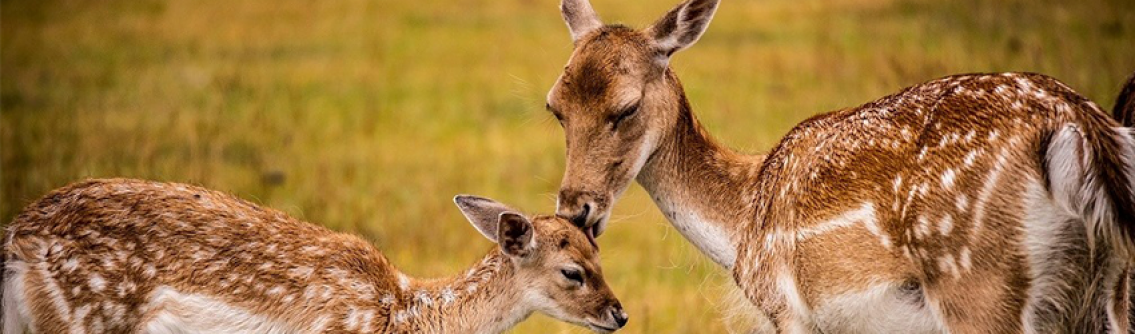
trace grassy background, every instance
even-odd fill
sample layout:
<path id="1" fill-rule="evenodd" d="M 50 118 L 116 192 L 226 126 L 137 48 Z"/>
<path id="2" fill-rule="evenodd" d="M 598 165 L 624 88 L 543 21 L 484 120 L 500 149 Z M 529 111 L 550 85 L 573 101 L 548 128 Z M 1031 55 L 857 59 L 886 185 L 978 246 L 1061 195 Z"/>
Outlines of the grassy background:
<path id="1" fill-rule="evenodd" d="M 407 272 L 420 276 L 450 275 L 473 262 L 491 245 L 466 224 L 449 200 L 457 192 L 489 196 L 533 212 L 551 212 L 563 162 L 562 134 L 553 119 L 542 110 L 544 95 L 570 54 L 571 45 L 553 0 L 308 1 L 132 0 L 5 0 L 0 8 L 0 221 L 8 222 L 22 206 L 51 189 L 85 177 L 123 176 L 193 183 L 224 190 L 316 223 L 367 236 Z M 1135 6 L 1128 0 L 891 1 L 887 0 L 726 0 L 702 41 L 673 60 L 701 120 L 726 144 L 749 152 L 767 149 L 793 124 L 815 113 L 863 103 L 912 84 L 954 73 L 982 71 L 1033 71 L 1053 75 L 1109 109 L 1122 80 L 1135 69 Z M 615 209 L 615 223 L 601 241 L 607 278 L 632 315 L 626 333 L 697 333 L 726 331 L 724 295 L 732 282 L 671 229 L 637 185 Z M 605 19 L 643 27 L 671 7 L 672 1 L 596 0 L 595 6 Z M 517 328 L 516 332 L 583 332 L 538 316 Z"/>

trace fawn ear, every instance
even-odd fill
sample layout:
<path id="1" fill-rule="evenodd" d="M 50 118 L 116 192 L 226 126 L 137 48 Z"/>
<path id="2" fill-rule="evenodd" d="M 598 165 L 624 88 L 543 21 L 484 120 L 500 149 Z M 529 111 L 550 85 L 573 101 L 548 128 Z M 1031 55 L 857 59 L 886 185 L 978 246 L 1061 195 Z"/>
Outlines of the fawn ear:
<path id="1" fill-rule="evenodd" d="M 602 23 L 590 4 L 588 0 L 562 0 L 560 7 L 563 18 L 569 29 L 573 42 L 575 42 L 588 33 L 601 27 Z"/>
<path id="2" fill-rule="evenodd" d="M 500 214 L 499 219 L 498 236 L 497 240 L 503 252 L 514 257 L 524 257 L 529 254 L 534 245 L 534 229 L 531 222 L 523 215 L 512 212 L 505 212 Z"/>
<path id="3" fill-rule="evenodd" d="M 673 9 L 646 30 L 647 35 L 653 38 L 661 58 L 667 62 L 673 53 L 694 44 L 704 33 L 718 6 L 720 0 L 687 0 Z"/>
<path id="4" fill-rule="evenodd" d="M 480 233 L 493 242 L 498 242 L 498 234 L 499 220 L 502 213 L 509 212 L 515 213 L 517 211 L 503 204 L 487 198 L 469 195 L 459 195 L 454 197 L 454 203 L 458 206 L 462 213 L 467 219 Z"/>

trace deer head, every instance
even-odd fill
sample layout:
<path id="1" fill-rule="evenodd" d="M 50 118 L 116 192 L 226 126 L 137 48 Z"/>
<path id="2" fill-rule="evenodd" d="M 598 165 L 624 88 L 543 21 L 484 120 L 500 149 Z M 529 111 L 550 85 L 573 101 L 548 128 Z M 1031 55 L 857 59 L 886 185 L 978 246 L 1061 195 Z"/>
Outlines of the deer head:
<path id="1" fill-rule="evenodd" d="M 557 215 L 570 220 L 593 236 L 602 233 L 606 226 L 611 206 L 650 159 L 664 138 L 670 136 L 681 116 L 680 107 L 685 104 L 682 87 L 667 65 L 673 53 L 695 43 L 705 30 L 718 5 L 718 0 L 689 0 L 677 6 L 648 28 L 636 30 L 620 25 L 603 25 L 587 0 L 563 0 L 561 10 L 575 46 L 566 68 L 548 94 L 547 109 L 556 116 L 565 132 L 567 164 L 558 199 Z"/>

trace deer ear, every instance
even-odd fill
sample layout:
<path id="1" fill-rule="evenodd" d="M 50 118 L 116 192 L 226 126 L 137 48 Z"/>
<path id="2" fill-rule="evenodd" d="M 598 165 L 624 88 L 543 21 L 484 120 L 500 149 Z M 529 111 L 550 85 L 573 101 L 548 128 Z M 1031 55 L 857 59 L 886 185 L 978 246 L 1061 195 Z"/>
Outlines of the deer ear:
<path id="1" fill-rule="evenodd" d="M 646 30 L 648 36 L 652 37 L 662 58 L 667 61 L 673 53 L 690 46 L 696 42 L 704 33 L 718 6 L 720 0 L 687 0 L 673 9 Z"/>
<path id="2" fill-rule="evenodd" d="M 531 222 L 525 216 L 512 212 L 505 212 L 500 214 L 499 218 L 498 237 L 498 243 L 504 253 L 514 257 L 526 257 L 530 252 L 534 245 L 534 229 Z"/>
<path id="3" fill-rule="evenodd" d="M 562 0 L 560 7 L 563 18 L 569 29 L 573 42 L 575 42 L 588 33 L 601 27 L 602 23 L 590 4 L 587 0 Z"/>
<path id="4" fill-rule="evenodd" d="M 490 240 L 494 242 L 498 242 L 498 222 L 501 214 L 507 212 L 515 212 L 517 211 L 503 204 L 490 199 L 476 196 L 466 195 L 459 195 L 454 197 L 454 201 L 468 221 L 483 235 Z"/>

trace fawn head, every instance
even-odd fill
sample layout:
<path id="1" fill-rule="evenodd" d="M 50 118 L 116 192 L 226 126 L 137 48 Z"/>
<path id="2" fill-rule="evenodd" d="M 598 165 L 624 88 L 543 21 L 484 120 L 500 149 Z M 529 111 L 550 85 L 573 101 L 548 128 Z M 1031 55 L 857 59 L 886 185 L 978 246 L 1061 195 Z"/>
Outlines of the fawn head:
<path id="1" fill-rule="evenodd" d="M 619 25 L 604 25 L 586 0 L 562 0 L 561 10 L 574 42 L 574 50 L 563 72 L 548 94 L 547 109 L 555 115 L 565 132 L 567 163 L 558 198 L 557 215 L 581 227 L 593 237 L 605 230 L 611 206 L 650 159 L 660 143 L 677 125 L 684 96 L 680 84 L 669 69 L 669 58 L 677 51 L 692 45 L 704 32 L 718 5 L 718 0 L 689 0 L 677 6 L 648 28 L 636 30 Z"/>
<path id="2" fill-rule="evenodd" d="M 600 264 L 597 247 L 593 240 L 579 229 L 564 219 L 552 216 L 535 216 L 530 218 L 507 206 L 489 199 L 461 194 L 453 199 L 461 211 L 480 233 L 498 244 L 502 252 L 512 259 L 511 265 L 515 266 L 516 282 L 523 282 L 521 287 L 525 302 L 533 305 L 535 309 L 557 319 L 587 327 L 598 332 L 612 332 L 624 326 L 628 318 L 620 303 L 605 282 Z"/>

